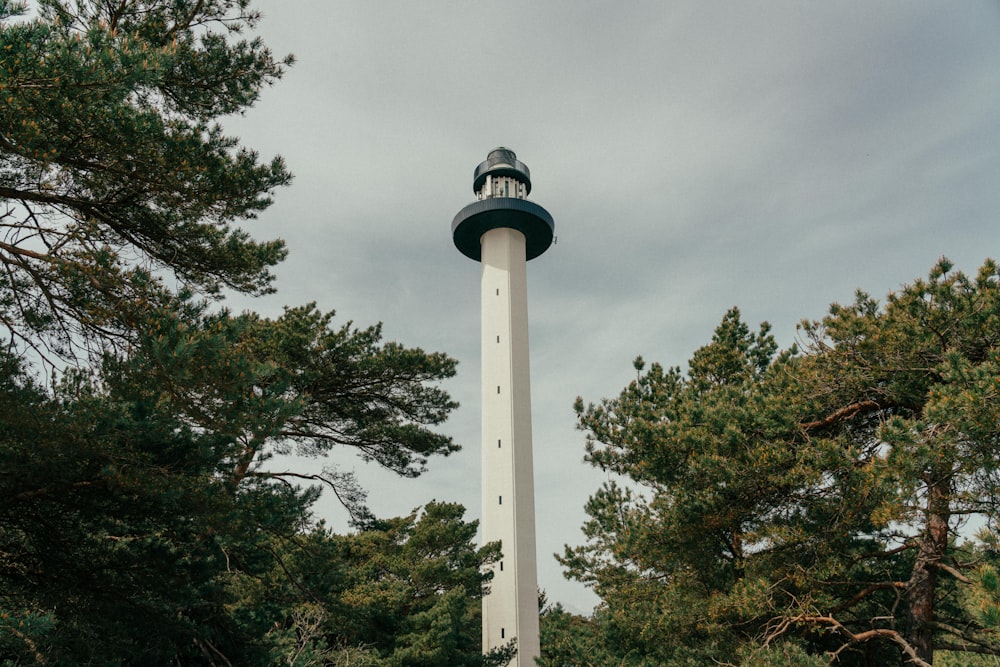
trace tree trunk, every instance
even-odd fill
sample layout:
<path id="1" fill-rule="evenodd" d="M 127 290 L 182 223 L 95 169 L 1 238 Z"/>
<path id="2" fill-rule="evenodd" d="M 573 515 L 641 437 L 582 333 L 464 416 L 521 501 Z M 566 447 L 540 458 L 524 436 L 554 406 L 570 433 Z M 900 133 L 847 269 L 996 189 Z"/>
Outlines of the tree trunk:
<path id="1" fill-rule="evenodd" d="M 235 465 L 227 484 L 231 493 L 235 493 L 241 483 L 246 476 L 257 453 L 257 449 L 249 445 L 246 445 Z"/>
<path id="2" fill-rule="evenodd" d="M 931 474 L 928 483 L 928 493 L 925 517 L 926 522 L 924 532 L 920 539 L 919 549 L 907 587 L 907 597 L 908 601 L 906 638 L 921 660 L 933 665 L 934 649 L 934 605 L 939 563 L 943 560 L 947 551 L 950 513 L 949 493 L 950 475 L 949 471 L 944 474 Z"/>

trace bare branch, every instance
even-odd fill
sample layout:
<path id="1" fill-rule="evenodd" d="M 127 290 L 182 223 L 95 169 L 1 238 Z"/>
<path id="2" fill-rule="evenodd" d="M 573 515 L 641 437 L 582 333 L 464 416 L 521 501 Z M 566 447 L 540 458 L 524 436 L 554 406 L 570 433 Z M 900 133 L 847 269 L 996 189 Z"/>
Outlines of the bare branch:
<path id="1" fill-rule="evenodd" d="M 800 427 L 805 430 L 812 430 L 827 427 L 844 420 L 849 419 L 862 412 L 870 412 L 882 409 L 889 406 L 884 406 L 873 400 L 867 400 L 854 403 L 839 409 L 822 419 L 810 422 L 801 423 Z"/>
<path id="2" fill-rule="evenodd" d="M 928 561 L 926 564 L 927 566 L 941 570 L 953 576 L 955 579 L 964 584 L 972 584 L 973 582 L 956 569 L 950 566 L 940 562 Z"/>
<path id="3" fill-rule="evenodd" d="M 900 591 L 898 590 L 905 590 L 907 582 L 891 581 L 889 582 L 881 582 L 869 585 L 863 589 L 846 601 L 834 608 L 833 613 L 837 613 L 849 609 L 862 600 L 873 593 L 878 591 L 889 590 Z"/>
<path id="4" fill-rule="evenodd" d="M 838 649 L 832 653 L 831 657 L 835 661 L 843 651 L 854 645 L 877 639 L 885 639 L 897 644 L 909 658 L 910 663 L 916 667 L 932 667 L 932 665 L 919 657 L 916 651 L 903 637 L 899 632 L 885 628 L 877 628 L 858 633 L 852 632 L 832 616 L 814 615 L 802 615 L 781 619 L 765 639 L 764 646 L 768 646 L 770 642 L 784 634 L 793 625 L 801 624 L 824 625 L 845 637 L 847 641 Z"/>

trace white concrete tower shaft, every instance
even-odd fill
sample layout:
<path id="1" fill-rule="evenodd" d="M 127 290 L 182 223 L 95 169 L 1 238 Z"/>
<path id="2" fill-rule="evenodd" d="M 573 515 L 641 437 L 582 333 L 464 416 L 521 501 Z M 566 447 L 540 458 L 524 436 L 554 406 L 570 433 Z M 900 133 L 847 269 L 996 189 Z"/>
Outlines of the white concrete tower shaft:
<path id="1" fill-rule="evenodd" d="M 510 665 L 531 667 L 539 653 L 538 596 L 535 536 L 526 262 L 546 251 L 553 239 L 554 222 L 545 209 L 525 199 L 532 186 L 528 170 L 509 149 L 498 148 L 476 169 L 473 188 L 479 200 L 463 208 L 451 225 L 456 246 L 466 255 L 481 262 L 482 444 L 482 534 L 484 543 L 498 541 L 502 543 L 503 559 L 494 565 L 490 593 L 483 600 L 482 627 L 484 653 L 516 639 L 517 655 Z"/>
<path id="2" fill-rule="evenodd" d="M 482 625 L 484 650 L 500 646 L 516 636 L 518 652 L 517 665 L 534 665 L 533 658 L 539 654 L 539 633 L 535 537 L 525 244 L 525 236 L 515 229 L 497 228 L 486 232 L 482 238 L 482 464 L 483 468 L 482 533 L 484 543 L 502 542 L 503 559 L 494 566 L 491 593 L 484 598 Z"/>

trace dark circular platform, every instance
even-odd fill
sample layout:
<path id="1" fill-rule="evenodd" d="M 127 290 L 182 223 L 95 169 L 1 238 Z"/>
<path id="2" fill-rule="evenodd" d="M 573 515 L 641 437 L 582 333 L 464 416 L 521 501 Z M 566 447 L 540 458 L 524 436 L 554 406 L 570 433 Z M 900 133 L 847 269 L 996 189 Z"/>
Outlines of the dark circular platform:
<path id="1" fill-rule="evenodd" d="M 456 246 L 465 256 L 477 261 L 481 261 L 481 248 L 480 239 L 485 232 L 498 228 L 511 228 L 522 232 L 526 240 L 526 259 L 530 260 L 544 253 L 552 243 L 554 231 L 554 221 L 551 215 L 542 207 L 528 200 L 514 198 L 499 197 L 480 200 L 467 205 L 455 217 L 452 224 L 453 239 Z"/>

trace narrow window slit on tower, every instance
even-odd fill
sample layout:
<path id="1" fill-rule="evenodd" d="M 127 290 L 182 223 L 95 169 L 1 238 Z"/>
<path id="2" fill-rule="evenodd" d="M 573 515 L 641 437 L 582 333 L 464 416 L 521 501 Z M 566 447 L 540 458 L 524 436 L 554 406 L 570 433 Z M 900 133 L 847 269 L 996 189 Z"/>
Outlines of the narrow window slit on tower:
<path id="1" fill-rule="evenodd" d="M 501 441 L 502 440 L 498 439 L 498 448 L 502 447 L 501 446 Z"/>
<path id="2" fill-rule="evenodd" d="M 499 500 L 498 504 L 502 505 L 502 496 L 498 496 L 498 500 Z"/>
<path id="3" fill-rule="evenodd" d="M 501 566 L 499 568 L 501 572 L 502 570 L 503 572 L 504 568 L 503 561 L 500 561 L 499 565 Z"/>
<path id="4" fill-rule="evenodd" d="M 500 343 L 500 337 L 499 335 L 495 338 L 497 339 L 497 343 Z"/>
<path id="5" fill-rule="evenodd" d="M 500 291 L 498 287 L 496 290 L 496 295 L 499 295 Z"/>
<path id="6" fill-rule="evenodd" d="M 505 638 L 505 629 L 503 628 L 501 628 L 501 639 Z"/>
<path id="7" fill-rule="evenodd" d="M 497 393 L 500 394 L 501 392 L 500 387 L 498 384 L 497 389 Z"/>

